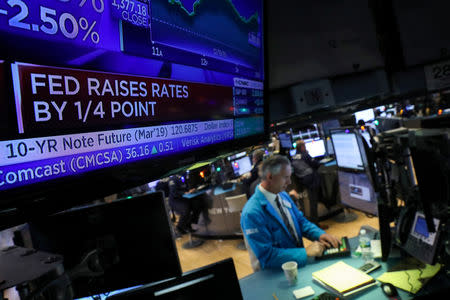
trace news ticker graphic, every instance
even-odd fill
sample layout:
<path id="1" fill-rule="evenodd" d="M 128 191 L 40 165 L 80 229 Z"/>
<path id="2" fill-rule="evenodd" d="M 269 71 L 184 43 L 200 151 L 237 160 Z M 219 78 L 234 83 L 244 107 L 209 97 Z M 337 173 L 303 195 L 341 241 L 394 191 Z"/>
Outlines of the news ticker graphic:
<path id="1" fill-rule="evenodd" d="M 25 185 L 77 174 L 145 159 L 149 159 L 182 152 L 233 139 L 234 135 L 233 119 L 226 120 L 172 124 L 174 125 L 153 126 L 128 129 L 103 131 L 66 135 L 6 141 L 0 142 L 0 190 L 4 190 Z"/>
<path id="2" fill-rule="evenodd" d="M 253 116 L 255 117 L 237 118 L 235 119 L 234 128 L 235 129 L 234 136 L 236 139 L 241 138 L 247 137 L 253 135 L 259 134 L 263 134 L 264 132 L 264 117 L 262 116 Z"/>
<path id="3" fill-rule="evenodd" d="M 254 81 L 241 78 L 234 78 L 233 96 L 234 106 L 234 112 L 235 116 L 245 116 L 257 114 L 263 115 L 264 111 L 264 96 L 263 83 L 258 81 Z"/>
<path id="4" fill-rule="evenodd" d="M 20 63 L 13 63 L 12 70 L 19 133 L 27 133 L 40 132 L 56 128 L 63 129 L 83 129 L 114 125 L 147 123 L 152 122 L 170 122 L 194 120 L 225 119 L 233 117 L 233 87 L 127 75 L 83 70 L 43 66 Z"/>

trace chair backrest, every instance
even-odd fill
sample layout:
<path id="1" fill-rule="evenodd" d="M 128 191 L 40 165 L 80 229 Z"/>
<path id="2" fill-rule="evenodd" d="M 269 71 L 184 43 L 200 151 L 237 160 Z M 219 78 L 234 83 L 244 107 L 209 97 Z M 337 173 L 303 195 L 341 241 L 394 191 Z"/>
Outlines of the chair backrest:
<path id="1" fill-rule="evenodd" d="M 225 199 L 227 202 L 229 210 L 229 212 L 233 213 L 234 212 L 241 212 L 243 208 L 247 201 L 247 195 L 245 194 L 241 194 L 235 196 L 225 197 Z"/>

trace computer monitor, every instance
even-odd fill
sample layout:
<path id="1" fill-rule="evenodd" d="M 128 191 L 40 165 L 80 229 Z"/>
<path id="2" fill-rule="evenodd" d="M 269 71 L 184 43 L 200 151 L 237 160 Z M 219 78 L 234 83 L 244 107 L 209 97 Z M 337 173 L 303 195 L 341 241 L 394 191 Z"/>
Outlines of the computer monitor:
<path id="1" fill-rule="evenodd" d="M 212 165 L 208 164 L 209 165 L 204 165 L 204 166 L 189 170 L 186 173 L 187 183 L 189 188 L 196 188 L 202 185 L 207 185 L 210 183 L 211 177 L 212 172 L 211 171 Z"/>
<path id="2" fill-rule="evenodd" d="M 364 122 L 368 122 L 374 120 L 375 118 L 374 110 L 372 109 L 373 108 L 364 110 L 354 113 L 354 114 L 356 122 L 357 124 L 359 120 L 363 120 Z"/>
<path id="3" fill-rule="evenodd" d="M 280 140 L 280 146 L 283 148 L 287 149 L 291 149 L 292 147 L 292 139 L 290 134 L 284 133 L 280 133 L 278 136 Z"/>
<path id="4" fill-rule="evenodd" d="M 65 272 L 70 272 L 83 261 L 87 253 L 94 251 L 98 253 L 87 262 L 87 267 L 103 269 L 103 274 L 87 277 L 80 277 L 72 281 L 72 287 L 74 291 L 74 298 L 84 297 L 171 278 L 181 275 L 181 268 L 162 191 L 146 194 L 131 198 L 77 208 L 41 218 L 29 223 L 29 226 L 33 248 L 63 255 Z"/>
<path id="5" fill-rule="evenodd" d="M 344 205 L 372 215 L 378 215 L 378 208 L 375 194 L 374 189 L 371 182 L 366 173 L 357 173 L 338 170 L 338 174 L 339 188 L 341 203 Z"/>
<path id="6" fill-rule="evenodd" d="M 231 162 L 235 176 L 237 176 L 237 177 L 249 172 L 252 170 L 252 164 L 251 160 L 249 156 L 245 156 L 245 157 L 240 158 Z"/>
<path id="7" fill-rule="evenodd" d="M 332 119 L 322 122 L 322 129 L 324 133 L 325 136 L 329 136 L 330 134 L 330 130 L 332 129 L 336 129 L 341 127 L 339 120 L 335 119 Z"/>
<path id="8" fill-rule="evenodd" d="M 235 160 L 242 157 L 247 155 L 247 152 L 245 151 L 241 152 L 240 152 L 236 154 L 230 156 L 229 155 L 227 159 L 230 161 Z"/>
<path id="9" fill-rule="evenodd" d="M 297 149 L 292 149 L 290 150 L 289 151 L 289 155 L 290 157 L 294 157 L 297 153 Z"/>
<path id="10" fill-rule="evenodd" d="M 308 140 L 305 140 L 305 146 L 310 156 L 315 158 L 318 157 L 322 157 L 326 155 L 325 145 L 323 139 L 312 139 Z"/>
<path id="11" fill-rule="evenodd" d="M 107 300 L 121 300 L 125 299 L 130 300 L 150 300 L 154 299 L 159 300 L 207 300 L 211 299 L 220 300 L 239 300 L 243 298 L 232 258 L 227 259 L 186 273 L 184 273 L 181 277 L 158 283 L 146 285 L 141 287 L 108 297 Z"/>
<path id="12" fill-rule="evenodd" d="M 337 131 L 331 133 L 331 137 L 336 158 L 337 164 L 339 168 L 344 169 L 356 171 L 364 171 L 364 166 L 360 149 L 357 141 L 357 137 L 355 133 L 351 131 L 348 130 L 344 131 Z"/>

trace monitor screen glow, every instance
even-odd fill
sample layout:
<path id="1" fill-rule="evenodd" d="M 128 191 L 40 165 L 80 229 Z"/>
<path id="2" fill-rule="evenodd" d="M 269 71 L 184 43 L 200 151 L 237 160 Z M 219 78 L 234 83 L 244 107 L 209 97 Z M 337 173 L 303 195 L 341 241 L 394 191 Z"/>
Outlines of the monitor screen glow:
<path id="1" fill-rule="evenodd" d="M 361 153 L 358 145 L 356 136 L 354 133 L 336 132 L 331 134 L 334 150 L 338 167 L 356 170 L 364 170 L 364 165 L 362 159 Z"/>
<path id="2" fill-rule="evenodd" d="M 323 139 L 314 139 L 312 140 L 305 140 L 305 146 L 310 156 L 316 158 L 314 157 L 318 157 L 325 156 L 326 152 L 325 145 Z"/>
<path id="3" fill-rule="evenodd" d="M 234 172 L 236 176 L 240 176 L 251 171 L 252 169 L 252 164 L 251 160 L 249 156 L 244 156 L 246 157 L 243 157 L 234 161 L 232 161 L 232 165 Z"/>
<path id="4" fill-rule="evenodd" d="M 358 120 L 363 120 L 364 122 L 368 122 L 374 120 L 375 118 L 374 110 L 372 109 L 367 109 L 355 113 L 354 115 L 355 115 L 356 122 L 360 121 Z"/>

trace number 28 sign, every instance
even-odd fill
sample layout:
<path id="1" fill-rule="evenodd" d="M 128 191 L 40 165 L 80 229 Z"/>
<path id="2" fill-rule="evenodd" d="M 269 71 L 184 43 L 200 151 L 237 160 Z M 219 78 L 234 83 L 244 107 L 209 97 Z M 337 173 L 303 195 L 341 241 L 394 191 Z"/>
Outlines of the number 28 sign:
<path id="1" fill-rule="evenodd" d="M 425 66 L 424 69 L 426 80 L 428 90 L 437 90 L 448 87 L 450 86 L 450 61 L 443 62 L 431 65 Z"/>

